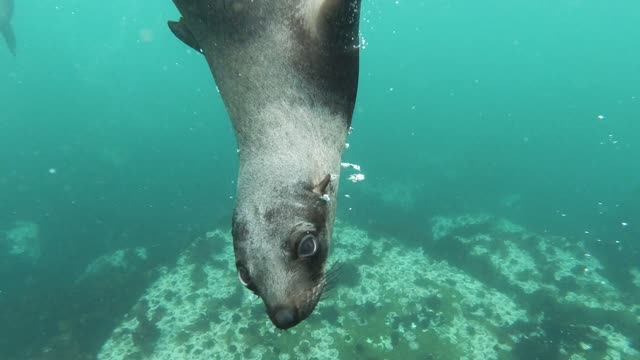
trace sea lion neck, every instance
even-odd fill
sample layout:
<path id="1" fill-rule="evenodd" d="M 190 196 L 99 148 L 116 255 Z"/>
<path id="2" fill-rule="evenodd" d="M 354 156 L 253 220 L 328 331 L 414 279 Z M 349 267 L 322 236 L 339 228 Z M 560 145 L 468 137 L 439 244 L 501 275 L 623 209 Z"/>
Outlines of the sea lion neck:
<path id="1" fill-rule="evenodd" d="M 283 187 L 303 183 L 316 184 L 329 174 L 338 175 L 340 171 L 340 158 L 345 145 L 347 131 L 341 118 L 327 110 L 315 108 L 295 107 L 282 103 L 267 107 L 252 121 L 240 121 L 236 123 L 239 156 L 238 193 L 247 196 L 258 189 Z"/>
<path id="2" fill-rule="evenodd" d="M 346 120 L 340 115 L 333 113 L 330 109 L 306 104 L 298 104 L 280 100 L 250 112 L 245 112 L 245 117 L 233 117 L 241 163 L 249 158 L 269 156 L 286 162 L 288 157 L 294 158 L 295 164 L 302 161 L 323 162 L 338 161 L 345 144 L 348 129 L 344 125 Z M 290 156 L 295 153 L 294 157 Z"/>

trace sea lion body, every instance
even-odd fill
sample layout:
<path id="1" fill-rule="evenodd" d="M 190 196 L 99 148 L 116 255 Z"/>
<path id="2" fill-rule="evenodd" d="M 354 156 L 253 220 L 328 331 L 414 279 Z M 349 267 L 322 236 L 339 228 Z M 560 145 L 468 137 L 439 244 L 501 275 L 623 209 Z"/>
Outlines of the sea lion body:
<path id="1" fill-rule="evenodd" d="M 3 36 L 7 45 L 11 53 L 15 56 L 16 52 L 16 42 L 15 35 L 12 28 L 11 24 L 11 20 L 13 15 L 14 7 L 14 0 L 0 0 L 0 32 Z"/>
<path id="2" fill-rule="evenodd" d="M 356 97 L 358 77 L 358 31 L 360 0 L 173 0 L 182 16 L 179 22 L 170 22 L 169 26 L 176 36 L 188 45 L 204 54 L 232 121 L 238 145 L 239 157 L 238 185 L 232 227 L 236 263 L 242 283 L 263 299 L 272 322 L 279 328 L 286 329 L 299 323 L 313 311 L 326 284 L 325 268 L 335 215 L 340 162 L 352 116 Z"/>

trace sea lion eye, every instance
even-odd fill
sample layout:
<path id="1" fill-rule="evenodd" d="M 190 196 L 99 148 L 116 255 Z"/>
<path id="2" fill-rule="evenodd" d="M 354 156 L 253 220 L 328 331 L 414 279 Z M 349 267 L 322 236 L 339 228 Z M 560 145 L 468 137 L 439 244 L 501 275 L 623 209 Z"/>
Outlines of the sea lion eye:
<path id="1" fill-rule="evenodd" d="M 311 257 L 316 254 L 318 248 L 317 241 L 315 236 L 311 234 L 306 234 L 300 241 L 297 249 L 298 257 L 303 258 Z"/>
<path id="2" fill-rule="evenodd" d="M 243 266 L 242 265 L 238 265 L 238 273 L 240 281 L 245 287 L 249 287 L 249 285 L 251 282 L 251 278 L 250 278 L 248 270 Z"/>

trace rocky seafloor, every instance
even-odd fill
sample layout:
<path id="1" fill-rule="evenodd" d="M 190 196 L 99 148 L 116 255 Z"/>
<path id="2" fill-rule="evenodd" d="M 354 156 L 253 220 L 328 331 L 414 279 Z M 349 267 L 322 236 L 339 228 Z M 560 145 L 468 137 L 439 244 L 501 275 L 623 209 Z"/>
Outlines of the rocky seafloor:
<path id="1" fill-rule="evenodd" d="M 640 359 L 640 267 L 629 270 L 631 288 L 619 289 L 605 275 L 601 261 L 586 250 L 583 242 L 546 234 L 536 234 L 506 220 L 485 215 L 467 215 L 458 217 L 436 217 L 431 220 L 431 234 L 425 235 L 425 244 L 408 246 L 399 239 L 379 237 L 344 223 L 336 223 L 331 260 L 343 263 L 338 285 L 306 321 L 286 332 L 275 329 L 268 319 L 261 301 L 242 287 L 237 280 L 230 233 L 213 231 L 194 241 L 180 256 L 174 267 L 165 267 L 101 348 L 97 359 L 403 359 Z"/>

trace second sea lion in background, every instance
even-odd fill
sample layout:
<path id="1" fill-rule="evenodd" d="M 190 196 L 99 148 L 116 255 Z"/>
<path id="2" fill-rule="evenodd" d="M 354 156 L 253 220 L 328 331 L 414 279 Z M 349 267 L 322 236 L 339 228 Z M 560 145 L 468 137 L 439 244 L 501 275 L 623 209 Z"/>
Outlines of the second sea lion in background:
<path id="1" fill-rule="evenodd" d="M 11 19 L 13 14 L 14 6 L 14 0 L 0 0 L 0 32 L 3 36 L 10 52 L 15 56 L 16 54 L 16 41 L 14 32 L 11 25 Z"/>

